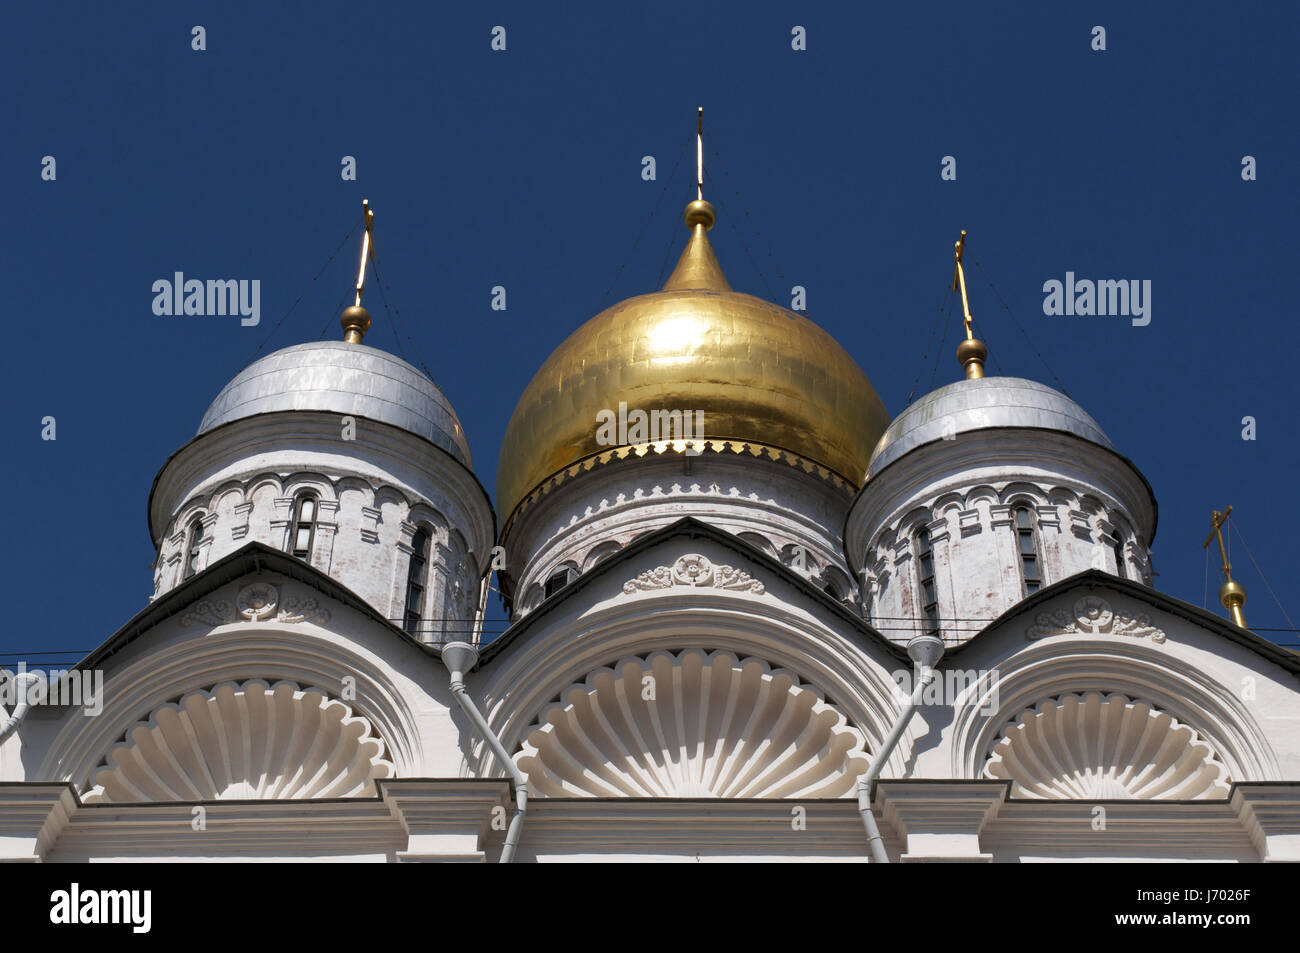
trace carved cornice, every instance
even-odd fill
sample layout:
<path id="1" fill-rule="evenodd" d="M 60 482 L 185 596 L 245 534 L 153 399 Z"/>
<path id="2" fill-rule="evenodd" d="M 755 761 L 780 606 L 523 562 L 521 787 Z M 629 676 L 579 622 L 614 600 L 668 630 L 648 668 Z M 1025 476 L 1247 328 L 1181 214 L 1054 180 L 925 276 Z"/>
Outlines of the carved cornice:
<path id="1" fill-rule="evenodd" d="M 500 536 L 501 541 L 507 539 L 516 521 L 546 495 L 575 478 L 595 469 L 644 458 L 681 456 L 689 461 L 685 454 L 689 444 L 697 456 L 725 455 L 757 458 L 787 464 L 827 483 L 844 493 L 852 494 L 857 485 L 829 468 L 788 451 L 753 442 L 716 438 L 708 438 L 698 441 L 668 441 L 615 447 L 589 456 L 558 471 L 536 486 L 517 504 L 504 523 Z"/>

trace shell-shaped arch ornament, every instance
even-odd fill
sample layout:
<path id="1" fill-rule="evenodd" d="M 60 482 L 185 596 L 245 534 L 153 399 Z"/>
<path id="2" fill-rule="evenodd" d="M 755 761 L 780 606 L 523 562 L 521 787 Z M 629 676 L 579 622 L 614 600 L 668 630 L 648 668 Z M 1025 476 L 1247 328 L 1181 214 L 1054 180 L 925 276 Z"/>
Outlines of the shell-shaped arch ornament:
<path id="1" fill-rule="evenodd" d="M 303 690 L 296 683 L 252 680 L 241 683 L 225 682 L 209 690 L 194 691 L 153 711 L 148 719 L 129 728 L 92 777 L 89 790 L 82 798 L 84 803 L 330 798 L 374 796 L 376 779 L 394 776 L 394 766 L 384 758 L 385 746 L 366 719 L 354 715 L 348 705 L 314 688 Z"/>
<path id="2" fill-rule="evenodd" d="M 1227 768 L 1212 749 L 1194 730 L 1144 701 L 1135 701 L 1123 694 L 1067 694 L 1042 702 L 1018 715 L 993 748 L 984 770 L 985 777 L 1012 781 L 1012 797 L 1048 799 L 1204 799 L 1227 798 L 1230 788 Z"/>
<path id="3" fill-rule="evenodd" d="M 816 691 L 788 671 L 722 651 L 685 650 L 624 659 L 612 668 L 600 668 L 562 693 L 560 701 L 544 711 L 515 758 L 535 794 L 546 797 L 807 798 L 846 796 L 869 764 L 862 735 Z"/>

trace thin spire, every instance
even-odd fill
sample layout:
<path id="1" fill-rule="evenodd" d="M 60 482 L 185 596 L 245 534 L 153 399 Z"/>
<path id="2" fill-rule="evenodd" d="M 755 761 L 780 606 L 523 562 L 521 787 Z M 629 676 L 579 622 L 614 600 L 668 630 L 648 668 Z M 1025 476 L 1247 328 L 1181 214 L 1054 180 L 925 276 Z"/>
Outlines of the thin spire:
<path id="1" fill-rule="evenodd" d="M 354 305 L 346 309 L 341 316 L 341 324 L 345 333 L 344 339 L 347 343 L 360 344 L 371 323 L 370 314 L 362 305 L 362 298 L 368 261 L 373 258 L 373 224 L 374 216 L 367 200 L 363 200 L 363 212 L 365 219 L 365 224 L 359 269 L 356 281 Z"/>
<path id="2" fill-rule="evenodd" d="M 1202 546 L 1206 548 L 1217 539 L 1221 557 L 1221 567 L 1225 580 L 1219 591 L 1220 602 L 1231 613 L 1234 624 L 1242 628 L 1247 627 L 1243 609 L 1246 599 L 1245 587 L 1231 578 L 1231 571 L 1222 534 L 1221 527 L 1227 520 L 1233 508 L 1230 504 L 1223 513 L 1216 510 L 1212 512 L 1212 530 Z"/>
<path id="3" fill-rule="evenodd" d="M 963 228 L 955 245 L 953 291 L 960 291 L 966 339 L 958 346 L 957 353 L 958 360 L 964 368 L 967 379 L 979 379 L 984 377 L 983 363 L 988 354 L 984 344 L 973 336 L 972 324 L 973 318 L 969 306 L 963 266 L 963 257 L 966 233 Z"/>
<path id="4" fill-rule="evenodd" d="M 732 290 L 722 270 L 706 234 L 716 222 L 716 210 L 712 204 L 703 199 L 703 135 L 702 131 L 703 111 L 702 105 L 697 112 L 697 198 L 686 206 L 684 220 L 692 235 L 674 270 L 663 287 L 663 291 L 702 290 L 728 292 Z"/>
<path id="5" fill-rule="evenodd" d="M 697 200 L 703 200 L 703 194 L 702 190 L 703 182 L 703 134 L 702 130 L 703 116 L 703 106 L 698 107 L 697 128 Z"/>

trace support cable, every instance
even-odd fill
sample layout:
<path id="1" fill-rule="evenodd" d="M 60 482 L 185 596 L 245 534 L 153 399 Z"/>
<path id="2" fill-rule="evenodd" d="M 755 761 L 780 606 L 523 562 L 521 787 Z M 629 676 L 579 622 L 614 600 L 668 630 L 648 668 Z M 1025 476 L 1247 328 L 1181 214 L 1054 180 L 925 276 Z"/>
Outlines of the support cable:
<path id="1" fill-rule="evenodd" d="M 1066 396 L 1070 396 L 1063 382 L 1050 366 L 1045 358 L 1035 345 L 1027 332 L 1017 319 L 1005 300 L 984 270 L 979 260 L 975 258 L 974 262 L 991 289 L 1041 362 L 1058 385 L 1062 393 Z"/>
<path id="2" fill-rule="evenodd" d="M 684 147 L 678 154 L 677 159 L 662 188 L 648 218 L 637 235 L 627 255 L 617 270 L 608 288 L 602 297 L 597 313 L 604 310 L 611 294 L 623 272 L 633 256 L 638 246 L 653 220 L 668 190 L 674 179 L 686 151 Z"/>
<path id="3" fill-rule="evenodd" d="M 1290 627 L 1294 630 L 1294 623 L 1286 612 L 1254 557 L 1239 528 L 1234 521 L 1232 528 L 1241 540 L 1243 546 L 1270 594 Z M 1207 549 L 1207 561 L 1208 559 L 1208 547 Z"/>
<path id="4" fill-rule="evenodd" d="M 375 286 L 378 291 L 385 314 L 389 320 L 390 326 L 399 356 L 404 360 L 412 361 L 407 356 L 398 333 L 398 328 L 384 288 L 384 283 L 380 277 L 377 261 L 372 260 L 371 268 L 375 278 Z"/>
<path id="5" fill-rule="evenodd" d="M 950 316 L 952 308 L 952 299 L 950 299 L 948 314 L 946 314 L 943 322 L 944 330 L 941 340 L 939 349 L 935 357 L 934 366 L 928 389 L 928 391 L 933 391 L 938 368 L 946 343 L 947 336 L 951 323 Z"/>
<path id="6" fill-rule="evenodd" d="M 348 301 L 355 293 L 353 288 L 349 287 L 344 293 L 331 315 L 327 318 L 317 339 L 318 340 L 324 340 L 332 325 L 336 325 L 339 320 L 340 316 Z"/>
<path id="7" fill-rule="evenodd" d="M 329 266 L 339 252 L 347 243 L 356 229 L 365 220 L 363 215 L 356 220 L 335 249 L 329 256 L 324 264 L 290 306 L 285 313 L 270 331 L 254 353 L 253 358 L 255 360 L 283 323 L 295 309 L 306 294 Z"/>
<path id="8" fill-rule="evenodd" d="M 775 301 L 776 297 L 764 273 L 759 267 L 744 238 L 735 223 L 735 216 L 729 215 L 723 215 L 740 243 L 747 257 L 763 285 L 770 300 Z M 706 173 L 706 179 L 711 186 L 719 184 L 711 174 Z M 740 201 L 737 193 L 737 200 Z"/>
<path id="9" fill-rule="evenodd" d="M 738 190 L 733 183 L 718 150 L 713 146 L 711 141 L 710 146 L 715 161 L 722 172 L 727 185 L 734 194 L 747 222 L 757 238 L 766 246 L 768 258 L 774 271 L 784 284 L 789 284 L 789 280 L 782 271 L 776 261 L 771 244 L 757 227 Z"/>
<path id="10" fill-rule="evenodd" d="M 932 347 L 940 325 L 945 319 L 945 313 L 948 307 L 949 297 L 953 292 L 951 285 L 945 284 L 945 294 L 937 313 L 937 318 L 933 327 L 914 382 L 905 402 L 905 408 L 910 406 L 916 393 L 924 368 L 928 363 L 930 351 Z"/>
<path id="11" fill-rule="evenodd" d="M 412 354 L 417 364 L 425 373 L 428 378 L 436 384 L 436 380 L 428 367 L 423 361 L 413 339 L 402 318 L 398 307 L 376 251 L 374 255 L 375 274 L 381 288 L 381 298 L 387 311 L 391 298 L 391 307 L 398 326 L 406 337 L 411 346 Z"/>

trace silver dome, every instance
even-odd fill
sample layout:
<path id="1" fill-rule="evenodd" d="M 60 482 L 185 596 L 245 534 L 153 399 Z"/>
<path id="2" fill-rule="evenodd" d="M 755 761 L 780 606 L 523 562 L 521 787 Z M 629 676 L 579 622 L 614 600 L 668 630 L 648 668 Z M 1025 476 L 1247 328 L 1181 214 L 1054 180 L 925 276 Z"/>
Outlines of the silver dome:
<path id="1" fill-rule="evenodd" d="M 235 420 L 263 413 L 299 410 L 323 411 L 371 419 L 415 433 L 451 454 L 468 468 L 472 466 L 470 452 L 461 424 L 446 397 L 426 375 L 404 361 L 373 347 L 336 341 L 301 344 L 282 349 L 252 363 L 225 386 L 208 409 L 200 423 L 199 434 Z"/>
<path id="2" fill-rule="evenodd" d="M 918 446 L 942 439 L 951 439 L 960 433 L 993 428 L 1039 428 L 1065 432 L 1112 450 L 1113 446 L 1094 419 L 1073 401 L 1054 389 L 1030 380 L 1006 377 L 957 381 L 924 396 L 895 419 L 875 447 L 867 469 L 870 477 Z"/>

